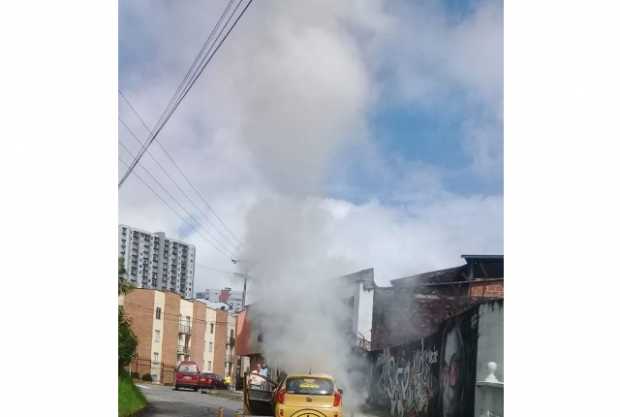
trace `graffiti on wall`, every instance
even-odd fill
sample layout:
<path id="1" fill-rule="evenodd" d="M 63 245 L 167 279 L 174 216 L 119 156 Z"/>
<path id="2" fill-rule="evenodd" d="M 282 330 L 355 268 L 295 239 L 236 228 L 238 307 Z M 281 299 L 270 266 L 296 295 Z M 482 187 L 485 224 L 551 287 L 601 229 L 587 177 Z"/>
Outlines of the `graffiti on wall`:
<path id="1" fill-rule="evenodd" d="M 395 417 L 414 417 L 427 415 L 430 413 L 431 401 L 438 391 L 437 377 L 437 368 L 439 361 L 439 352 L 434 345 L 426 348 L 423 340 L 419 349 L 406 348 L 397 350 L 393 355 L 389 349 L 385 349 L 378 357 L 373 368 L 373 382 L 370 397 L 370 401 L 389 407 L 390 414 Z"/>
<path id="2" fill-rule="evenodd" d="M 477 309 L 473 309 L 463 315 L 447 320 L 441 327 L 440 331 L 429 337 L 405 345 L 385 349 L 379 353 L 375 353 L 373 362 L 371 384 L 369 392 L 369 403 L 389 411 L 392 417 L 414 417 L 431 416 L 454 417 L 472 417 L 476 368 L 477 324 Z"/>

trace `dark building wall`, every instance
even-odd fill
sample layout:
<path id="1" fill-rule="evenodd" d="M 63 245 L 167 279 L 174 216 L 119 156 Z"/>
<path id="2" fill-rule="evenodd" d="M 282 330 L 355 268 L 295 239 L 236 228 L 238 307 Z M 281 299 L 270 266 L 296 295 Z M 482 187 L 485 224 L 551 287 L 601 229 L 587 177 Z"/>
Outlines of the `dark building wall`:
<path id="1" fill-rule="evenodd" d="M 477 403 L 479 387 L 477 381 L 487 375 L 480 375 L 490 358 L 494 358 L 502 372 L 497 375 L 503 377 L 503 301 L 492 301 L 473 306 L 462 313 L 448 318 L 439 325 L 436 332 L 401 345 L 386 348 L 370 353 L 371 371 L 369 393 L 369 402 L 372 406 L 386 410 L 394 417 L 430 417 L 434 416 L 455 417 L 474 417 L 475 409 L 483 409 Z M 501 416 L 503 411 L 502 407 L 494 411 Z"/>
<path id="2" fill-rule="evenodd" d="M 372 341 L 371 350 L 379 350 L 392 346 L 401 345 L 413 340 L 429 336 L 438 331 L 442 323 L 449 317 L 461 313 L 471 305 L 472 300 L 466 296 L 449 297 L 420 294 L 416 287 L 390 287 L 388 288 L 376 288 L 374 294 L 372 326 Z"/>
<path id="3" fill-rule="evenodd" d="M 214 372 L 219 375 L 224 376 L 225 372 L 226 351 L 227 335 L 227 326 L 228 314 L 226 311 L 218 310 L 216 312 L 215 336 L 214 347 L 214 362 L 213 366 Z"/>

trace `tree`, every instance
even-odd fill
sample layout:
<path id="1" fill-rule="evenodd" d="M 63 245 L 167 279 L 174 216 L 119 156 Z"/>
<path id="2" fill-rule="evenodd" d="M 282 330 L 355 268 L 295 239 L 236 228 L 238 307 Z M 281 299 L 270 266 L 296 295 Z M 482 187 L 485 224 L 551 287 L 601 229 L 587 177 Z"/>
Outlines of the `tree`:
<path id="1" fill-rule="evenodd" d="M 124 267 L 124 258 L 119 256 L 118 261 L 118 295 L 122 294 L 126 295 L 133 287 L 128 281 L 127 283 L 126 275 L 126 271 Z"/>
<path id="2" fill-rule="evenodd" d="M 125 316 L 122 306 L 119 306 L 118 311 L 118 362 L 119 370 L 123 369 L 125 366 L 129 365 L 135 354 L 137 343 L 137 339 L 130 326 L 129 322 Z"/>
<path id="3" fill-rule="evenodd" d="M 118 308 L 118 361 L 119 371 L 121 370 L 130 363 L 135 354 L 137 343 L 137 338 L 131 329 L 130 324 L 126 316 L 125 316 L 123 307 L 119 305 Z M 124 259 L 119 256 L 118 263 L 118 295 L 126 295 L 133 287 L 126 281 L 125 276 L 126 272 L 124 268 Z"/>

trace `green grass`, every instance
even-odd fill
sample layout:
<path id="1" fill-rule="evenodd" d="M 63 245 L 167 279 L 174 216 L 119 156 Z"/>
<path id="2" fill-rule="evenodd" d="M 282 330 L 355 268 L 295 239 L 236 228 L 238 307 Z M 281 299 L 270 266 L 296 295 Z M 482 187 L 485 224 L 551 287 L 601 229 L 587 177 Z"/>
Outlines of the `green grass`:
<path id="1" fill-rule="evenodd" d="M 131 378 L 127 373 L 124 372 L 119 374 L 118 387 L 118 405 L 119 417 L 128 417 L 141 410 L 147 405 L 146 399 L 142 393 L 134 384 Z"/>

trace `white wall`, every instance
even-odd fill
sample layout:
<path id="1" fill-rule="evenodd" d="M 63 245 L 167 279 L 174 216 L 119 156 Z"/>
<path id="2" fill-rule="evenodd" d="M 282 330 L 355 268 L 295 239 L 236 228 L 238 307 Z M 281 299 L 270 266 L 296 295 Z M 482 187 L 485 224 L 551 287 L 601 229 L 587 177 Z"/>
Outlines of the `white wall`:
<path id="1" fill-rule="evenodd" d="M 160 291 L 154 291 L 153 317 L 152 315 L 153 328 L 151 348 L 151 373 L 154 381 L 160 381 L 161 364 L 163 353 L 163 348 L 162 346 L 164 334 L 165 293 Z M 160 320 L 156 320 L 156 313 L 157 307 L 161 308 L 161 313 Z M 152 363 L 155 359 L 155 353 L 158 353 L 160 364 Z M 156 341 L 156 331 L 159 331 L 159 341 Z"/>
<path id="2" fill-rule="evenodd" d="M 362 335 L 367 341 L 371 342 L 372 318 L 374 289 L 366 290 L 365 291 L 363 283 L 359 283 L 358 292 L 356 296 L 359 300 L 356 300 L 357 311 L 356 330 L 358 335 Z"/>
<path id="3" fill-rule="evenodd" d="M 205 306 L 206 310 L 205 320 L 207 321 L 206 325 L 204 341 L 204 345 L 203 358 L 204 362 L 203 369 L 207 372 L 213 372 L 214 355 L 215 337 L 216 310 Z M 209 342 L 211 342 L 213 347 L 212 351 L 209 353 Z M 211 324 L 213 324 L 213 334 L 211 334 Z M 211 364 L 211 368 L 208 367 L 209 361 Z"/>

